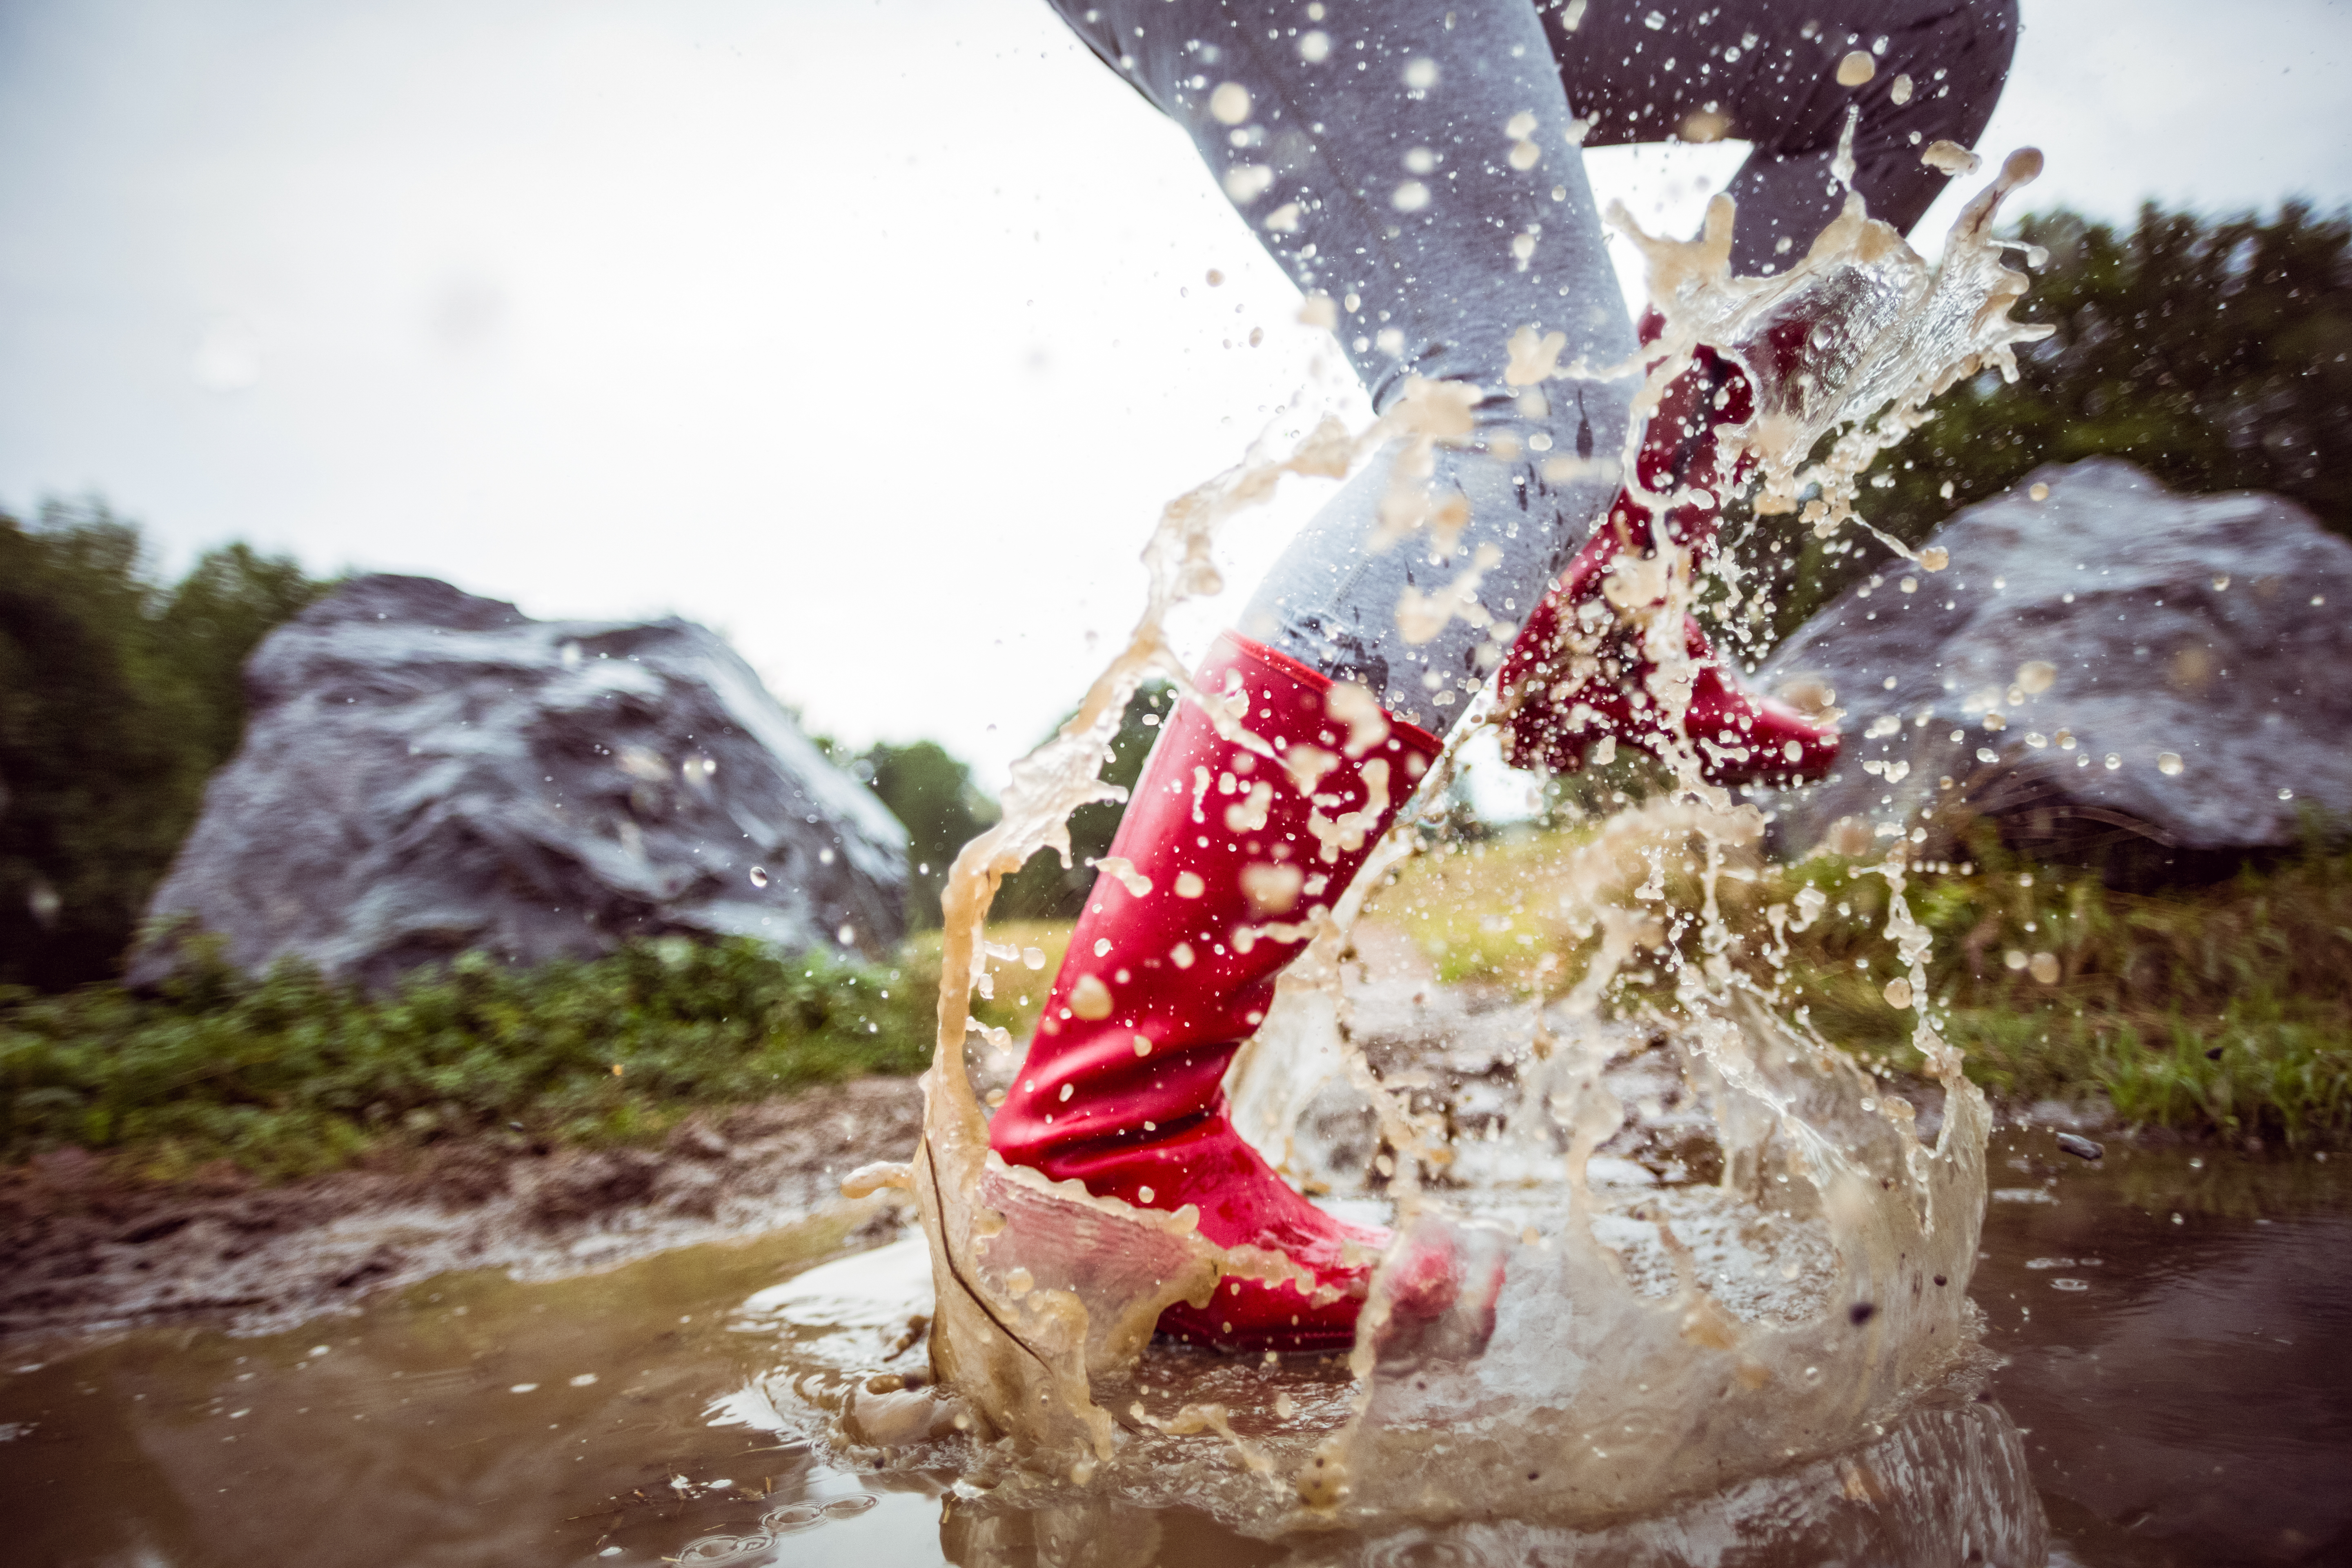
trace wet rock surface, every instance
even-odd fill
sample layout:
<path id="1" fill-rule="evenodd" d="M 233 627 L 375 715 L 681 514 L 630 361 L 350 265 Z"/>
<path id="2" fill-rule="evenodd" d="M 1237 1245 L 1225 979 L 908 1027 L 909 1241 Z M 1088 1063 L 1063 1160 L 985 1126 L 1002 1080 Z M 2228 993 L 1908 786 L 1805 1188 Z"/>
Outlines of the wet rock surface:
<path id="1" fill-rule="evenodd" d="M 919 1135 L 920 1094 L 912 1079 L 868 1079 L 764 1103 L 703 1113 L 674 1129 L 663 1147 L 539 1152 L 523 1140 L 450 1142 L 386 1158 L 382 1164 L 262 1188 L 225 1163 L 168 1185 L 124 1181 L 96 1155 L 68 1147 L 0 1173 L 0 1340 L 174 1321 L 227 1322 L 240 1331 L 265 1331 L 352 1305 L 366 1294 L 457 1269 L 498 1268 L 534 1279 L 611 1267 L 672 1247 L 754 1235 L 840 1202 L 839 1175 L 869 1160 L 905 1157 Z M 868 1199 L 882 1224 L 895 1223 L 887 1202 Z"/>
<path id="2" fill-rule="evenodd" d="M 382 575 L 359 578 L 267 638 L 247 667 L 249 719 L 241 750 L 207 786 L 202 815 L 149 907 L 150 922 L 187 921 L 225 940 L 229 962 L 250 972 L 293 955 L 331 975 L 381 985 L 410 969 L 475 948 L 519 964 L 601 955 L 629 937 L 750 935 L 796 949 L 835 943 L 879 952 L 901 934 L 906 874 L 904 831 L 873 795 L 824 759 L 744 662 L 707 628 L 677 619 L 638 624 L 541 622 L 432 579 Z M 134 956 L 131 983 L 152 985 L 171 971 L 175 943 L 164 939 Z"/>
<path id="3" fill-rule="evenodd" d="M 1843 710 L 1844 751 L 1830 781 L 1779 798 L 1774 833 L 1784 852 L 1825 844 L 1854 854 L 1958 805 L 1999 819 L 2011 843 L 2044 851 L 2120 849 L 2158 866 L 2299 843 L 2306 808 L 2352 814 L 2352 545 L 2326 532 L 2298 505 L 2265 493 L 2179 496 L 2126 462 L 2100 458 L 2039 468 L 2008 494 L 1960 511 L 1927 542 L 1949 552 L 1948 569 L 1933 574 L 1895 560 L 1825 609 L 1785 643 L 1756 679 L 1767 690 L 1826 684 Z"/>

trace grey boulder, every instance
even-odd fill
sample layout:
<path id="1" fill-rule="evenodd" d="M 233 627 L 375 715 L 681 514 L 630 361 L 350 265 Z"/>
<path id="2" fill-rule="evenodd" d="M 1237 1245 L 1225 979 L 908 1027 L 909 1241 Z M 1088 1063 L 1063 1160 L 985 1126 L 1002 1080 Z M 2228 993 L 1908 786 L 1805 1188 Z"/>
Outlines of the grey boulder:
<path id="1" fill-rule="evenodd" d="M 2311 807 L 2339 817 L 2352 807 L 2352 548 L 2293 502 L 2263 493 L 2179 496 L 2126 461 L 2099 458 L 2041 468 L 2004 495 L 1959 511 L 1927 542 L 1949 552 L 1948 568 L 1934 574 L 1896 560 L 1836 601 L 1790 637 L 1756 678 L 1765 689 L 1832 689 L 1846 742 L 1831 777 L 1776 801 L 1775 841 L 1790 853 L 1825 845 L 1853 854 L 1949 820 L 1956 807 L 1999 819 L 2005 837 L 2021 848 L 2126 856 L 2150 868 L 2298 843 Z"/>
<path id="2" fill-rule="evenodd" d="M 541 622 L 433 579 L 378 574 L 353 581 L 265 639 L 246 668 L 249 719 L 240 751 L 209 783 L 199 818 L 148 908 L 148 936 L 129 970 L 132 984 L 154 984 L 172 971 L 178 937 L 195 928 L 225 940 L 228 962 L 250 973 L 291 954 L 331 975 L 380 986 L 411 969 L 475 949 L 516 964 L 601 955 L 632 936 L 749 936 L 796 950 L 832 944 L 877 953 L 901 936 L 907 869 L 905 831 L 875 795 L 826 760 L 740 658 L 706 627 L 674 619 L 641 624 Z"/>

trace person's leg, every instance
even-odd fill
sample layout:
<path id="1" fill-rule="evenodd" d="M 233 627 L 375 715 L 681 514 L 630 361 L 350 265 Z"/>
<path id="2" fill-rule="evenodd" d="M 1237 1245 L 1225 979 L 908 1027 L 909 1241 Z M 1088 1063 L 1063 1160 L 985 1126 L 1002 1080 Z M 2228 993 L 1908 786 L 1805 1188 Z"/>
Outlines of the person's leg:
<path id="1" fill-rule="evenodd" d="M 1907 232 L 1941 192 L 1946 176 L 1919 163 L 1924 146 L 1942 139 L 1970 146 L 1982 132 L 2005 79 L 2017 35 L 2016 0 L 1646 0 L 1642 5 L 1570 3 L 1543 12 L 1571 105 L 1592 121 L 1586 145 L 1666 141 L 1747 140 L 1754 149 L 1727 188 L 1738 205 L 1732 264 L 1738 273 L 1763 276 L 1802 254 L 1843 203 L 1831 169 L 1849 107 L 1860 107 L 1854 184 L 1876 216 Z M 1873 74 L 1858 86 L 1841 85 L 1839 64 L 1856 50 L 1869 57 Z"/>
<path id="2" fill-rule="evenodd" d="M 1111 852 L 1126 868 L 1097 880 L 1025 1061 L 991 1124 L 991 1143 L 1007 1160 L 1148 1207 L 1196 1206 L 1210 1240 L 1274 1248 L 1307 1271 L 1307 1289 L 1227 1280 L 1207 1310 L 1171 1309 L 1162 1326 L 1228 1346 L 1329 1346 L 1351 1340 L 1357 1303 L 1385 1237 L 1340 1225 L 1286 1186 L 1229 1125 L 1220 1084 L 1233 1052 L 1254 1031 L 1316 916 L 1340 898 L 1476 689 L 1618 486 L 1582 457 L 1615 458 L 1626 429 L 1633 379 L 1508 383 L 1511 337 L 1527 327 L 1564 336 L 1564 361 L 1622 362 L 1635 346 L 1570 132 L 1567 101 L 1530 0 L 1333 0 L 1328 20 L 1269 0 L 1112 0 L 1070 16 L 1091 45 L 1191 133 L 1237 209 L 1302 289 L 1324 292 L 1340 307 L 1339 339 L 1380 409 L 1393 407 L 1413 375 L 1477 387 L 1470 446 L 1438 451 L 1432 490 L 1468 500 L 1459 535 L 1440 544 L 1428 530 L 1381 542 L 1393 449 L 1343 488 L 1302 534 L 1195 679 L 1210 697 L 1242 700 L 1241 720 L 1280 761 L 1225 740 L 1192 704 L 1179 710 L 1146 763 Z M 1407 594 L 1440 595 L 1475 570 L 1485 613 L 1399 624 Z"/>
<path id="3" fill-rule="evenodd" d="M 1585 143 L 1742 136 L 1754 147 L 1728 189 L 1738 206 L 1731 263 L 1745 275 L 1770 274 L 1803 253 L 1847 199 L 1831 169 L 1851 110 L 1857 110 L 1854 185 L 1878 218 L 1910 228 L 1941 190 L 1945 176 L 1919 161 L 1927 143 L 1974 141 L 1989 117 L 2014 42 L 2014 0 L 1748 0 L 1738 6 L 1696 0 L 1661 0 L 1632 8 L 1570 4 L 1544 13 L 1571 101 L 1591 123 Z M 1748 693 L 1711 653 L 1696 624 L 1685 622 L 1685 658 L 1667 677 L 1676 700 L 1652 703 L 1658 673 L 1629 646 L 1630 630 L 1599 596 L 1619 551 L 1613 535 L 1647 536 L 1650 505 L 1629 496 L 1536 609 L 1501 674 L 1512 701 L 1505 734 L 1507 753 L 1523 764 L 1573 770 L 1597 739 L 1628 740 L 1664 755 L 1693 749 L 1703 772 L 1719 784 L 1819 776 L 1837 753 L 1836 735 L 1790 709 Z M 1749 363 L 1739 368 L 1702 348 L 1648 423 L 1637 468 L 1649 496 L 1737 489 L 1740 458 L 1721 437 L 1748 416 L 1750 375 L 1788 370 Z M 1717 508 L 1675 502 L 1654 519 L 1677 546 L 1703 556 L 1712 546 Z"/>
<path id="4" fill-rule="evenodd" d="M 1508 341 L 1524 327 L 1565 334 L 1564 360 L 1601 365 L 1631 357 L 1634 345 L 1585 182 L 1562 77 L 1530 0 L 1433 7 L 1400 0 L 1334 0 L 1328 17 L 1260 0 L 1112 0 L 1070 16 L 1093 47 L 1189 132 L 1236 205 L 1295 280 L 1341 303 L 1340 338 L 1380 409 L 1391 407 L 1414 374 L 1478 388 L 1470 447 L 1439 451 L 1432 489 L 1467 500 L 1459 534 L 1437 549 L 1426 531 L 1381 547 L 1391 476 L 1381 462 L 1346 486 L 1287 552 L 1202 674 L 1207 690 L 1247 697 L 1247 721 L 1290 765 L 1268 768 L 1188 707 L 1154 750 L 1113 850 L 1130 868 L 1098 880 L 1047 1002 L 1045 1021 L 990 1134 L 1006 1158 L 1155 1207 L 1198 1204 L 1212 1240 L 1274 1246 L 1309 1268 L 1313 1296 L 1235 1282 L 1204 1316 L 1171 1313 L 1175 1323 L 1226 1343 L 1319 1343 L 1345 1338 L 1365 1268 L 1351 1235 L 1286 1188 L 1226 1124 L 1218 1086 L 1230 1054 L 1258 1020 L 1308 918 L 1336 901 L 1451 724 L 1617 494 L 1633 380 L 1567 379 L 1510 386 Z M 1477 613 L 1432 624 L 1396 613 L 1409 594 L 1432 597 L 1478 571 Z M 1677 474 L 1693 433 L 1654 429 L 1643 452 Z M 1746 731 L 1761 710 L 1729 688 L 1708 711 Z"/>
<path id="5" fill-rule="evenodd" d="M 1392 713 L 1443 734 L 1500 658 L 1514 624 L 1530 610 L 1611 500 L 1635 380 L 1557 379 L 1528 389 L 1507 385 L 1508 340 L 1523 327 L 1566 334 L 1561 364 L 1624 363 L 1636 346 L 1570 127 L 1573 116 L 1531 0 L 1475 0 L 1440 6 L 1412 0 L 1332 0 L 1320 19 L 1289 0 L 1066 0 L 1063 12 L 1094 48 L 1188 132 L 1258 239 L 1303 290 L 1320 291 L 1342 307 L 1337 335 L 1380 412 L 1392 408 L 1411 376 L 1466 382 L 1480 388 L 1472 447 L 1439 452 L 1431 491 L 1466 497 L 1469 522 L 1448 549 L 1433 553 L 1428 533 L 1375 549 L 1391 477 L 1385 461 L 1368 466 L 1302 531 L 1240 617 L 1243 632 L 1319 672 L 1366 685 Z M 1476 612 L 1415 641 L 1396 622 L 1406 594 L 1440 594 L 1485 552 L 1493 558 L 1479 576 Z"/>

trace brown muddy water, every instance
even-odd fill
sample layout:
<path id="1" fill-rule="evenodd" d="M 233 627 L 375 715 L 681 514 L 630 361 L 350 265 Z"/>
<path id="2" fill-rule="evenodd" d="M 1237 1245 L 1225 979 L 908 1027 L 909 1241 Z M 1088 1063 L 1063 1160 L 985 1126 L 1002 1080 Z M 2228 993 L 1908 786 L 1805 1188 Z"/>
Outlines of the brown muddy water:
<path id="1" fill-rule="evenodd" d="M 493 1273 L 441 1277 L 290 1333 L 244 1339 L 204 1330 L 142 1331 L 0 1368 L 0 1563 L 192 1568 L 413 1564 L 745 1564 L 1447 1563 L 1481 1561 L 1510 1538 L 1250 1541 L 1182 1510 L 1090 1507 L 976 1515 L 944 1472 L 852 1473 L 825 1467 L 804 1443 L 740 1420 L 790 1360 L 772 1319 L 742 1309 L 758 1291 L 840 1256 L 860 1215 L 844 1212 L 738 1245 L 685 1248 L 598 1276 L 524 1285 Z M 2047 1132 L 2014 1130 L 1995 1139 L 1991 1200 L 1974 1290 L 2000 1364 L 1973 1420 L 2015 1424 L 2063 1564 L 2352 1562 L 2352 1173 L 2344 1159 L 2114 1148 L 2097 1167 L 2059 1154 Z M 1678 1560 L 1809 1563 L 1841 1558 L 1853 1537 L 1826 1510 L 1818 1538 L 1779 1529 L 1769 1548 L 1707 1527 L 1705 1500 L 1679 1510 L 1670 1531 Z M 1497 1561 L 1646 1561 L 1666 1537 L 1654 1533 L 1528 1551 L 1523 1539 Z M 1769 1510 L 1787 1521 L 1857 1471 L 1831 1464 L 1787 1477 Z M 1339 1376 L 1319 1363 L 1247 1373 L 1315 1384 Z M 1979 1560 L 1956 1538 L 1948 1561 Z"/>

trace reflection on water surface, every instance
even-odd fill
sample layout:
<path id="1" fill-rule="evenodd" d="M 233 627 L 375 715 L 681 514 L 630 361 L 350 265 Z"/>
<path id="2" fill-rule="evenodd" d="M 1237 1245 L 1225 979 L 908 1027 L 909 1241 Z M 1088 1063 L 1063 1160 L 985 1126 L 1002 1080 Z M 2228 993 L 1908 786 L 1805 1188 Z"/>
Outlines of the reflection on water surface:
<path id="1" fill-rule="evenodd" d="M 2352 1307 L 2337 1284 L 2352 1244 L 2352 1188 L 2343 1163 L 2116 1148 L 2097 1168 L 2060 1156 L 2045 1132 L 1997 1140 L 1992 1203 L 1974 1294 L 1988 1314 L 1996 1404 L 1927 1412 L 1862 1450 L 1599 1536 L 1547 1535 L 1499 1521 L 1476 1530 L 1279 1545 L 1237 1539 L 1188 1510 L 1124 1509 L 1095 1500 L 1013 1508 L 949 1497 L 950 1474 L 827 1471 L 790 1434 L 722 1424 L 778 1367 L 774 1333 L 737 1311 L 759 1289 L 839 1253 L 852 1219 L 825 1218 L 740 1247 L 683 1250 L 603 1276 L 528 1287 L 489 1275 L 443 1279 L 293 1334 L 240 1341 L 204 1330 L 149 1331 L 55 1356 L 22 1352 L 0 1380 L 0 1561 L 48 1564 L 288 1565 L 782 1563 L 1193 1563 L 1675 1561 L 1820 1562 L 1862 1549 L 1892 1515 L 1931 1530 L 1966 1531 L 1968 1520 L 1918 1512 L 1964 1468 L 1995 1485 L 2006 1452 L 2022 1450 L 2057 1542 L 2053 1561 L 2122 1564 L 2342 1561 L 2352 1545 Z M 1779 1544 L 1761 1553 L 1723 1545 L 1768 1512 Z M 1220 1375 L 1317 1382 L 1322 1369 L 1233 1367 Z M 1955 1541 L 1906 1553 L 1918 1562 L 1964 1560 Z"/>

